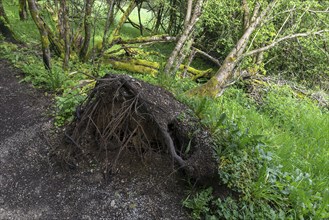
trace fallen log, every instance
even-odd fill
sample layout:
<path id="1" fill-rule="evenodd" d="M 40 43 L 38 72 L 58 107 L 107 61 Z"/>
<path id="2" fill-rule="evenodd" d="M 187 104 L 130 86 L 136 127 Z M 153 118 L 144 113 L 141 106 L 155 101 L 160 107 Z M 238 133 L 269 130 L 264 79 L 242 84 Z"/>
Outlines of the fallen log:
<path id="1" fill-rule="evenodd" d="M 153 76 L 157 75 L 162 65 L 161 63 L 155 62 L 140 59 L 130 58 L 125 59 L 111 58 L 105 58 L 107 59 L 103 59 L 103 63 L 107 64 L 111 64 L 114 69 L 127 70 L 131 72 L 134 72 L 144 74 L 148 74 Z M 211 73 L 212 73 L 213 69 L 201 70 L 196 69 L 192 67 L 181 64 L 179 68 L 180 71 L 184 71 L 186 69 L 188 73 L 192 75 L 192 80 L 196 80 L 202 77 L 210 77 Z"/>
<path id="2" fill-rule="evenodd" d="M 214 144 L 210 135 L 190 109 L 175 99 L 172 94 L 161 88 L 130 77 L 125 75 L 108 75 L 103 78 L 98 80 L 96 85 L 79 111 L 79 118 L 77 118 L 69 125 L 65 138 L 68 146 L 67 150 L 72 158 L 78 155 L 96 155 L 98 159 L 104 162 L 109 169 L 115 169 L 116 164 L 126 150 L 132 151 L 141 156 L 144 152 L 151 151 L 159 151 L 170 155 L 173 159 L 179 170 L 183 170 L 185 174 L 194 179 L 202 182 L 206 182 L 217 177 L 217 172 L 218 162 L 215 158 L 213 148 Z"/>

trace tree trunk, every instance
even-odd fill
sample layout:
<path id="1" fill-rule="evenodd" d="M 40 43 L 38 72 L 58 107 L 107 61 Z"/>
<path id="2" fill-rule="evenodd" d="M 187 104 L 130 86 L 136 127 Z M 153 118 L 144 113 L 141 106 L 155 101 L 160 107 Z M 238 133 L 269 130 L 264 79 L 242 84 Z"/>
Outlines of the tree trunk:
<path id="1" fill-rule="evenodd" d="M 167 74 L 176 74 L 172 71 L 175 69 L 175 65 L 174 64 L 178 57 L 177 57 L 180 52 L 188 39 L 189 39 L 190 35 L 194 28 L 201 14 L 202 4 L 203 4 L 203 0 L 198 0 L 194 8 L 193 15 L 188 24 L 184 30 L 177 43 L 175 47 L 167 61 L 166 65 L 164 69 L 164 73 Z"/>
<path id="2" fill-rule="evenodd" d="M 19 14 L 20 20 L 27 20 L 28 15 L 27 10 L 27 1 L 25 0 L 19 0 Z"/>
<path id="3" fill-rule="evenodd" d="M 176 73 L 179 68 L 185 59 L 188 54 L 190 53 L 192 45 L 194 41 L 194 39 L 191 35 L 185 44 L 185 46 L 180 50 L 179 54 L 178 59 L 175 60 L 174 63 L 172 72 L 175 73 Z"/>
<path id="4" fill-rule="evenodd" d="M 70 51 L 71 42 L 70 38 L 70 34 L 69 17 L 69 11 L 67 5 L 66 0 L 62 0 L 61 2 L 60 0 L 60 6 L 62 14 L 62 18 L 63 31 L 64 47 L 64 54 L 63 69 L 66 70 L 67 70 L 69 65 Z"/>
<path id="5" fill-rule="evenodd" d="M 167 33 L 174 35 L 175 35 L 175 31 L 177 23 L 177 19 L 176 10 L 177 0 L 171 0 L 170 3 L 170 13 L 169 11 L 170 15 L 169 20 L 168 24 L 169 23 L 167 31 Z"/>
<path id="6" fill-rule="evenodd" d="M 94 0 L 86 0 L 85 10 L 84 23 L 84 28 L 85 34 L 83 43 L 82 47 L 80 51 L 80 55 L 79 55 L 81 60 L 86 61 L 91 37 L 91 16 Z"/>
<path id="7" fill-rule="evenodd" d="M 139 25 L 140 33 L 143 37 L 143 25 L 141 19 L 141 12 L 143 1 L 141 1 L 137 6 L 138 11 L 138 15 Z"/>
<path id="8" fill-rule="evenodd" d="M 187 27 L 190 21 L 192 14 L 191 16 L 192 12 L 193 0 L 188 0 L 187 4 L 186 17 L 185 15 L 184 28 L 185 28 Z"/>
<path id="9" fill-rule="evenodd" d="M 32 17 L 39 31 L 41 39 L 42 48 L 43 56 L 43 60 L 45 67 L 47 70 L 51 70 L 51 58 L 49 46 L 50 44 L 48 37 L 48 32 L 45 26 L 43 21 L 40 17 L 38 9 L 36 5 L 35 0 L 28 0 L 29 9 Z"/>

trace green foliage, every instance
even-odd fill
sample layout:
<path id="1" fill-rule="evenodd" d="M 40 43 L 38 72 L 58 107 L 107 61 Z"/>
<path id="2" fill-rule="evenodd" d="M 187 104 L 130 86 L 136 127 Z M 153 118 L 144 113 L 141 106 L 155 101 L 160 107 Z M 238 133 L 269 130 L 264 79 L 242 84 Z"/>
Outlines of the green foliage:
<path id="1" fill-rule="evenodd" d="M 192 210 L 191 217 L 194 219 L 200 219 L 202 215 L 203 215 L 209 212 L 210 210 L 209 205 L 210 207 L 210 203 L 213 198 L 212 193 L 212 188 L 207 188 L 209 189 L 202 190 L 202 191 L 198 193 L 192 198 L 187 198 L 183 201 L 183 205 L 188 208 Z"/>
<path id="2" fill-rule="evenodd" d="M 239 1 L 233 1 L 227 0 L 221 1 L 213 0 L 209 0 L 205 5 L 200 24 L 198 33 L 199 35 L 197 38 L 199 43 L 203 45 L 207 49 L 205 50 L 219 55 L 215 55 L 220 59 L 224 59 L 225 57 L 235 45 L 237 41 L 241 35 L 242 21 L 242 13 Z"/>
<path id="3" fill-rule="evenodd" d="M 72 121 L 75 116 L 76 116 L 77 106 L 82 103 L 85 99 L 86 98 L 86 94 L 82 92 L 78 89 L 73 89 L 75 90 L 65 90 L 63 94 L 61 96 L 57 96 L 56 99 L 56 108 L 57 108 L 55 116 L 55 125 L 58 126 L 62 126 L 68 122 Z"/>
<path id="4" fill-rule="evenodd" d="M 329 208 L 328 191 L 329 179 L 327 175 L 329 165 L 327 161 L 328 152 L 327 148 L 329 141 L 328 135 L 329 131 L 329 112 L 307 98 L 302 98 L 288 87 L 279 87 L 273 85 L 263 90 L 262 97 L 262 104 L 257 103 L 246 95 L 241 89 L 231 88 L 221 97 L 215 100 L 205 98 L 201 99 L 196 99 L 190 103 L 207 126 L 211 128 L 217 143 L 216 152 L 219 162 L 219 174 L 221 182 L 240 195 L 236 197 L 218 198 L 207 191 L 189 197 L 184 206 L 197 210 L 193 213 L 194 218 L 206 217 L 206 219 L 301 219 L 309 218 L 322 219 L 328 217 Z"/>

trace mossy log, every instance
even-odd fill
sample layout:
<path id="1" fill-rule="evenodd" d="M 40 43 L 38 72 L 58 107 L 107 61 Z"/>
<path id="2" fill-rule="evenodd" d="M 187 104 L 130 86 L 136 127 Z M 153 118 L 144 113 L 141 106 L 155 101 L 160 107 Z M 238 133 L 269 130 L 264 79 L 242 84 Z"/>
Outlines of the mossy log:
<path id="1" fill-rule="evenodd" d="M 214 144 L 210 135 L 190 109 L 175 99 L 172 94 L 161 88 L 130 77 L 125 75 L 108 75 L 98 81 L 95 87 L 84 104 L 82 106 L 79 115 L 69 127 L 65 136 L 68 146 L 67 151 L 71 155 L 68 158 L 78 155 L 92 155 L 96 156 L 98 161 L 102 161 L 111 168 L 115 169 L 116 164 L 125 150 L 134 151 L 139 155 L 149 151 L 157 151 L 169 154 L 173 159 L 179 170 L 181 170 L 190 177 L 205 183 L 210 179 L 216 178 L 217 174 L 217 167 L 218 162 L 215 158 L 213 148 Z"/>
<path id="2" fill-rule="evenodd" d="M 135 72 L 143 74 L 149 74 L 153 76 L 157 75 L 160 69 L 163 64 L 161 63 L 149 61 L 141 59 L 117 59 L 105 58 L 102 63 L 111 64 L 113 68 L 122 70 L 126 70 L 131 72 Z M 180 71 L 187 69 L 187 72 L 193 75 L 192 80 L 196 80 L 202 77 L 208 77 L 213 70 L 212 68 L 205 70 L 199 70 L 189 66 L 186 66 L 182 64 L 179 68 Z"/>

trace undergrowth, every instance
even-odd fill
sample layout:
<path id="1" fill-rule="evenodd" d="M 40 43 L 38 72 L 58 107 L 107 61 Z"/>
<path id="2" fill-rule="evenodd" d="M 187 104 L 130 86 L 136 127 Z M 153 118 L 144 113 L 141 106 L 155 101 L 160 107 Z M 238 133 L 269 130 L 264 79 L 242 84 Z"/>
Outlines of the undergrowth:
<path id="1" fill-rule="evenodd" d="M 226 184 L 231 190 L 239 194 L 237 199 L 232 197 L 222 198 L 214 197 L 211 188 L 205 189 L 185 200 L 184 205 L 192 210 L 192 217 L 196 219 L 203 217 L 210 219 L 310 219 L 324 219 L 329 217 L 329 182 L 328 171 L 329 115 L 328 110 L 320 107 L 313 101 L 307 98 L 298 98 L 290 87 L 283 87 L 272 85 L 262 94 L 263 103 L 259 104 L 238 88 L 231 88 L 221 97 L 215 100 L 207 99 L 200 99 L 192 102 L 197 113 L 211 130 L 219 146 L 216 150 L 219 161 L 219 174 L 222 184 Z"/>

